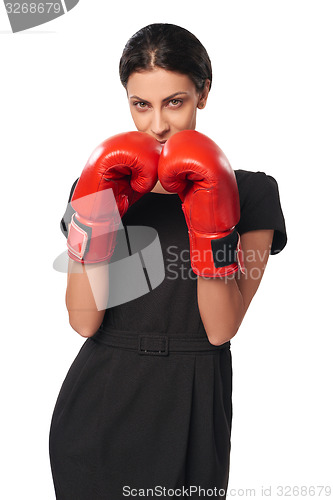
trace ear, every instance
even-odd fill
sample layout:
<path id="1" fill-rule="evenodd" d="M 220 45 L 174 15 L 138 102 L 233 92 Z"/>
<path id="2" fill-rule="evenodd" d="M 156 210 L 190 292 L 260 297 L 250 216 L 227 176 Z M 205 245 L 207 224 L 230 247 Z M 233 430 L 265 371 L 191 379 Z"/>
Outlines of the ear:
<path id="1" fill-rule="evenodd" d="M 203 109 L 206 105 L 210 88 L 210 83 L 211 83 L 209 79 L 206 79 L 205 84 L 203 91 L 199 94 L 199 98 L 197 106 L 199 109 Z"/>

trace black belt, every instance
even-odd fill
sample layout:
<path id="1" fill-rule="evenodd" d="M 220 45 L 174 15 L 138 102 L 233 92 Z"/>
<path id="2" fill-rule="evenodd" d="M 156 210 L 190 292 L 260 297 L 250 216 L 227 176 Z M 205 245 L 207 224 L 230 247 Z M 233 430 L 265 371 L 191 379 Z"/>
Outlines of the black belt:
<path id="1" fill-rule="evenodd" d="M 218 346 L 211 344 L 208 339 L 196 337 L 174 337 L 165 335 L 151 334 L 129 334 L 118 330 L 110 331 L 99 329 L 95 335 L 90 339 L 113 347 L 126 349 L 136 351 L 141 355 L 152 355 L 165 356 L 172 352 L 203 352 L 212 353 L 226 348 L 230 348 L 230 341 Z"/>

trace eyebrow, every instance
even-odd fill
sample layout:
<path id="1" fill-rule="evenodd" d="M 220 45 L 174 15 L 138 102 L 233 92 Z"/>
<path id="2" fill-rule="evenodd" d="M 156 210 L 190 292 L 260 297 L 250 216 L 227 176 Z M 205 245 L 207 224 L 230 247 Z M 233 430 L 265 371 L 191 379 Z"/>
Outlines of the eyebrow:
<path id="1" fill-rule="evenodd" d="M 182 95 L 187 95 L 188 93 L 189 92 L 179 91 L 181 92 L 176 92 L 165 98 L 161 101 L 163 102 L 167 101 L 177 96 Z M 135 95 L 132 95 L 128 98 L 132 99 L 136 99 L 140 101 L 141 102 L 149 103 L 150 102 L 146 100 L 141 98 L 140 97 Z"/>

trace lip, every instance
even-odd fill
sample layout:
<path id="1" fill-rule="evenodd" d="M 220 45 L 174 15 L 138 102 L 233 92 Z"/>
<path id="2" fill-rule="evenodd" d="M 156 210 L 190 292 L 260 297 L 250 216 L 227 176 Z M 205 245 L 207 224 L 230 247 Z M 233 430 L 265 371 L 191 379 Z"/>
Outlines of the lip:
<path id="1" fill-rule="evenodd" d="M 168 141 L 166 140 L 161 140 L 163 141 L 158 140 L 159 143 L 163 145 Z"/>

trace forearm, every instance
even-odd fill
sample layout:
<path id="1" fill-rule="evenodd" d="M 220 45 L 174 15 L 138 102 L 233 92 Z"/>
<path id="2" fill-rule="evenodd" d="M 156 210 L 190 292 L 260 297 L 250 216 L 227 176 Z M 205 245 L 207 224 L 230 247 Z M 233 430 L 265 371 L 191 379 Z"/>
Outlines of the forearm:
<path id="1" fill-rule="evenodd" d="M 244 260 L 244 274 L 235 274 L 225 278 L 203 278 L 198 275 L 198 303 L 201 317 L 205 327 L 208 338 L 212 344 L 219 345 L 229 340 L 236 334 L 248 308 L 260 284 L 269 257 L 274 231 L 272 230 L 259 230 L 246 233 L 241 236 L 241 244 Z"/>
<path id="2" fill-rule="evenodd" d="M 69 259 L 67 286 L 66 295 L 66 306 L 68 311 L 70 324 L 74 330 L 84 337 L 90 337 L 96 332 L 102 322 L 107 305 L 109 290 L 109 283 L 108 266 L 105 262 L 98 264 L 83 264 Z"/>
<path id="3" fill-rule="evenodd" d="M 224 278 L 205 278 L 198 275 L 197 288 L 198 305 L 202 320 L 210 343 L 216 345 L 220 345 L 230 340 L 237 332 L 245 313 L 245 308 L 242 295 L 236 282 L 235 275 Z"/>

